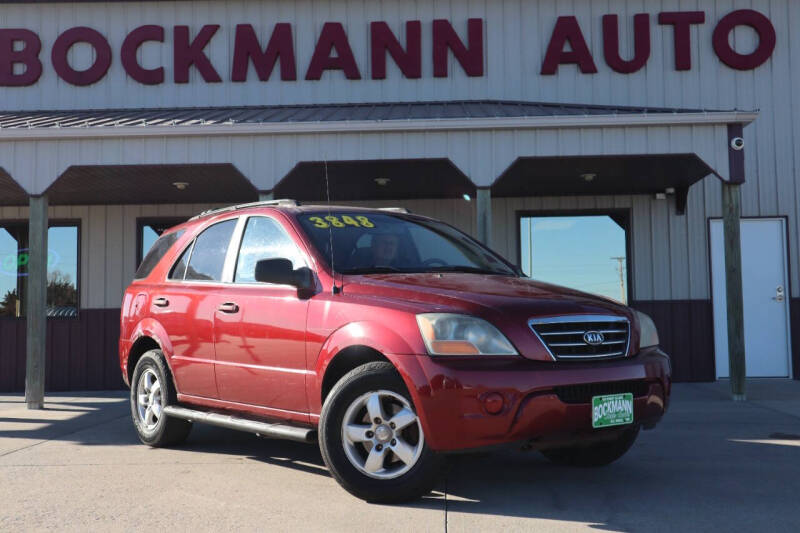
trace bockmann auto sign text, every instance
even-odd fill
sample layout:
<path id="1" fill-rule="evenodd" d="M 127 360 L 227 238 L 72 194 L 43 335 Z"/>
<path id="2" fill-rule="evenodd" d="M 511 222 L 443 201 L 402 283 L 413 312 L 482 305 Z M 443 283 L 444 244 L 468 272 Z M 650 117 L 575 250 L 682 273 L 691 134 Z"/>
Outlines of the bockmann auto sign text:
<path id="1" fill-rule="evenodd" d="M 348 80 L 385 79 L 387 61 L 393 61 L 406 79 L 449 77 L 448 60 L 450 53 L 468 77 L 483 77 L 488 67 L 484 39 L 490 29 L 483 18 L 471 18 L 465 21 L 433 20 L 424 25 L 422 20 L 405 20 L 405 37 L 392 29 L 386 21 L 369 22 L 369 61 L 359 63 L 353 51 L 347 28 L 341 22 L 327 21 L 312 37 L 315 43 L 311 57 L 297 57 L 295 48 L 298 37 L 296 25 L 279 20 L 270 28 L 257 28 L 248 23 L 227 28 L 211 23 L 194 26 L 180 24 L 168 27 L 157 24 L 142 25 L 122 35 L 112 35 L 103 29 L 80 25 L 62 30 L 57 34 L 44 34 L 24 27 L 0 28 L 0 87 L 24 87 L 37 84 L 45 69 L 50 68 L 64 81 L 74 86 L 87 86 L 102 81 L 114 61 L 120 61 L 128 77 L 143 85 L 158 85 L 168 82 L 166 68 L 171 68 L 171 81 L 176 84 L 190 83 L 189 69 L 197 69 L 204 83 L 246 82 L 251 63 L 260 81 L 268 81 L 275 69 L 280 81 L 320 80 L 326 71 L 341 71 Z M 672 67 L 677 71 L 691 70 L 692 29 L 707 24 L 713 24 L 712 47 L 719 60 L 732 69 L 753 70 L 771 58 L 776 45 L 776 30 L 768 16 L 754 10 L 742 9 L 729 12 L 718 20 L 707 20 L 705 11 L 672 11 L 636 14 L 628 20 L 610 12 L 601 17 L 603 50 L 590 50 L 586 36 L 590 28 L 583 27 L 575 16 L 567 15 L 555 17 L 546 50 L 537 69 L 541 75 L 556 75 L 560 65 L 576 65 L 582 74 L 595 74 L 601 58 L 613 71 L 629 75 L 645 67 L 650 57 L 652 36 L 657 32 L 669 32 L 672 36 L 674 59 Z M 172 64 L 143 65 L 139 52 L 143 46 L 171 47 Z M 731 44 L 730 36 L 736 27 L 748 27 L 758 36 L 755 48 L 742 53 Z M 232 39 L 233 45 L 228 65 L 213 61 L 206 52 L 213 40 Z M 623 57 L 620 47 L 620 34 L 624 26 L 632 26 L 634 46 L 633 57 Z M 78 69 L 70 52 L 76 44 L 91 52 L 91 65 Z M 423 42 L 432 55 L 432 71 L 424 72 L 422 66 Z"/>

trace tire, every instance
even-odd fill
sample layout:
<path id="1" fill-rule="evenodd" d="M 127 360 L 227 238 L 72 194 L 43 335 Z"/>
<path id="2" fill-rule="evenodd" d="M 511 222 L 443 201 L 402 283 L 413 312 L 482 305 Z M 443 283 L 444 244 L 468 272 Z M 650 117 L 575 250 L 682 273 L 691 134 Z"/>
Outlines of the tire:
<path id="1" fill-rule="evenodd" d="M 346 490 L 358 498 L 375 503 L 399 503 L 417 499 L 431 490 L 438 479 L 442 457 L 428 447 L 412 401 L 403 381 L 392 365 L 385 362 L 371 362 L 358 367 L 347 374 L 335 385 L 327 397 L 322 410 L 319 428 L 319 440 L 323 460 L 338 483 Z M 382 419 L 377 424 L 375 414 Z M 345 431 L 346 424 L 352 431 Z"/>
<path id="2" fill-rule="evenodd" d="M 141 442 L 153 447 L 166 447 L 179 444 L 186 440 L 192 427 L 192 422 L 165 416 L 162 410 L 164 406 L 177 403 L 176 393 L 168 367 L 160 350 L 150 350 L 141 356 L 136 365 L 131 383 L 131 412 L 134 425 Z"/>
<path id="3" fill-rule="evenodd" d="M 615 439 L 611 441 L 603 442 L 584 447 L 555 448 L 541 451 L 543 455 L 553 463 L 570 466 L 583 467 L 599 467 L 608 465 L 620 458 L 629 450 L 634 443 L 639 433 L 639 426 L 635 426 L 624 431 Z"/>

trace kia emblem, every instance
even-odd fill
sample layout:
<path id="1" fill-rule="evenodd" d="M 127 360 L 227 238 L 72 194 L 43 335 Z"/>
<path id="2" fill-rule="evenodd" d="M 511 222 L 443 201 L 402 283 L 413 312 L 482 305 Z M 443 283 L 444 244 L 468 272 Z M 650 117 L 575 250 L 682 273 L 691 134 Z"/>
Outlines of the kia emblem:
<path id="1" fill-rule="evenodd" d="M 583 334 L 583 339 L 585 343 L 592 346 L 596 346 L 602 344 L 605 339 L 603 334 L 599 332 L 595 331 L 588 331 Z"/>

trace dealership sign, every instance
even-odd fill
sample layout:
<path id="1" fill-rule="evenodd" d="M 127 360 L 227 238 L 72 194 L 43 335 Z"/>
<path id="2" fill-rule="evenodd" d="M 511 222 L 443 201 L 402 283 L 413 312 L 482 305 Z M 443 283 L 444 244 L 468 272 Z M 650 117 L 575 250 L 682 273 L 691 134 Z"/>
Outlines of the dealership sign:
<path id="1" fill-rule="evenodd" d="M 144 43 L 155 42 L 172 48 L 172 83 L 188 83 L 190 70 L 194 67 L 206 83 L 221 83 L 220 65 L 214 65 L 206 53 L 206 48 L 219 32 L 220 25 L 208 24 L 193 30 L 189 26 L 178 25 L 171 27 L 171 40 L 167 43 L 167 28 L 160 25 L 142 25 L 126 35 L 119 50 L 113 50 L 107 37 L 95 29 L 83 26 L 66 29 L 57 36 L 48 54 L 43 51 L 40 35 L 26 28 L 0 28 L 0 86 L 21 87 L 35 85 L 46 68 L 52 68 L 61 79 L 75 86 L 90 86 L 105 77 L 116 55 L 130 78 L 144 85 L 158 85 L 166 82 L 164 66 L 142 66 L 137 54 Z M 590 50 L 582 27 L 575 16 L 561 16 L 555 21 L 540 68 L 541 75 L 555 75 L 561 65 L 576 65 L 580 72 L 590 74 L 598 72 L 597 64 L 600 58 L 614 71 L 625 74 L 637 72 L 646 66 L 651 54 L 651 37 L 655 27 L 672 33 L 675 71 L 691 70 L 692 28 L 707 23 L 704 11 L 679 11 L 634 15 L 631 20 L 621 21 L 619 15 L 609 14 L 602 16 L 602 52 Z M 234 45 L 229 72 L 222 73 L 232 82 L 246 82 L 251 63 L 260 81 L 267 81 L 278 64 L 281 81 L 298 80 L 298 68 L 305 80 L 319 80 L 326 71 L 341 71 L 347 79 L 362 80 L 361 68 L 354 56 L 345 27 L 339 22 L 325 22 L 316 38 L 314 51 L 307 64 L 299 65 L 295 55 L 293 25 L 284 22 L 275 24 L 268 39 L 261 42 L 252 24 L 240 24 L 235 27 Z M 370 78 L 376 80 L 385 79 L 388 59 L 393 61 L 405 78 L 416 79 L 423 77 L 422 66 L 422 39 L 430 39 L 433 69 L 432 77 L 443 78 L 449 75 L 448 61 L 451 54 L 467 76 L 483 77 L 485 64 L 484 43 L 485 21 L 474 17 L 467 21 L 465 34 L 461 35 L 449 20 L 434 20 L 427 35 L 423 35 L 421 20 L 406 21 L 404 43 L 384 21 L 370 22 Z M 776 38 L 774 26 L 766 16 L 754 10 L 735 10 L 715 22 L 711 45 L 719 60 L 733 69 L 752 70 L 766 62 L 775 50 Z M 730 35 L 736 27 L 749 27 L 758 35 L 755 49 L 741 54 L 730 43 Z M 86 69 L 77 69 L 69 61 L 69 51 L 80 42 L 93 48 L 93 63 Z M 624 58 L 618 42 L 622 24 L 633 25 L 633 56 Z"/>

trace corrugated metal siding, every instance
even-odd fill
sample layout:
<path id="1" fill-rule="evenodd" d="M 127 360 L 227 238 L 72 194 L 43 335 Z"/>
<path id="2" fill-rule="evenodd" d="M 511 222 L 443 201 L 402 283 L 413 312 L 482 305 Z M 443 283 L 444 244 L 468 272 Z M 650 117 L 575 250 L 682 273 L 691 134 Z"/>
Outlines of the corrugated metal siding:
<path id="1" fill-rule="evenodd" d="M 371 2 L 356 1 L 203 2 L 106 4 L 91 3 L 38 6 L 12 5 L 3 6 L 3 27 L 29 27 L 42 32 L 45 62 L 56 34 L 69 27 L 87 24 L 108 34 L 116 56 L 107 79 L 93 87 L 74 88 L 59 80 L 48 65 L 39 84 L 25 89 L 0 89 L 0 101 L 20 109 L 112 107 L 167 107 L 181 105 L 209 105 L 463 99 L 513 99 L 558 102 L 679 107 L 761 109 L 761 117 L 745 131 L 748 142 L 746 161 L 747 183 L 743 188 L 743 216 L 788 216 L 792 296 L 800 296 L 800 254 L 796 254 L 800 229 L 798 180 L 800 107 L 800 36 L 800 3 L 793 0 L 699 0 L 688 4 L 674 0 L 659 2 L 623 1 L 492 0 L 443 2 L 387 0 Z M 223 77 L 227 77 L 235 23 L 251 21 L 259 30 L 262 41 L 277 20 L 294 22 L 299 82 L 279 82 L 275 73 L 269 83 L 259 83 L 251 71 L 249 83 L 198 84 L 196 70 L 189 85 L 141 86 L 123 75 L 117 53 L 126 32 L 144 23 L 200 25 L 214 21 L 223 25 L 208 52 Z M 620 198 L 615 201 L 631 204 L 635 217 L 636 299 L 709 298 L 706 217 L 721 215 L 720 184 L 712 178 L 692 188 L 685 220 L 676 216 L 661 203 L 645 198 Z M 717 21 L 732 10 L 752 8 L 768 15 L 777 29 L 778 45 L 771 60 L 753 72 L 738 72 L 723 65 L 712 51 L 711 34 Z M 423 80 L 400 79 L 398 69 L 389 61 L 387 81 L 368 80 L 368 21 L 385 19 L 399 35 L 404 21 L 413 19 L 423 20 Z M 452 59 L 448 79 L 432 78 L 430 26 L 433 18 L 449 18 L 463 36 L 467 17 L 486 18 L 486 72 L 483 78 L 467 78 Z M 633 14 L 645 11 L 651 13 L 653 44 L 648 68 L 631 75 L 616 74 L 603 64 L 600 17 L 613 11 L 622 17 L 622 48 L 631 50 L 630 21 Z M 562 67 L 556 77 L 539 76 L 539 67 L 557 15 L 577 14 L 601 72 L 595 75 L 580 75 L 574 67 Z M 321 23 L 336 20 L 345 23 L 364 80 L 347 82 L 340 73 L 327 73 L 319 83 L 302 81 Z M 706 11 L 706 25 L 691 27 L 693 71 L 676 73 L 673 68 L 672 28 L 655 24 L 655 16 L 660 10 L 699 9 Z M 149 44 L 142 49 L 144 65 L 164 64 L 168 81 L 171 75 L 170 29 L 164 46 Z M 739 50 L 753 49 L 753 35 L 743 28 L 734 35 Z M 34 146 L 20 144 L 13 157 L 36 162 Z M 35 180 L 47 181 L 61 168 L 31 168 Z M 135 153 L 147 153 L 146 147 L 163 148 L 161 140 L 133 142 Z M 241 148 L 240 158 L 252 158 L 253 148 Z M 424 153 L 426 147 L 410 145 L 409 151 Z M 507 235 L 495 222 L 495 235 Z M 562 205 L 561 200 L 546 200 L 554 206 Z M 575 141 L 568 133 L 562 141 Z M 121 152 L 112 158 L 126 159 Z"/>
<path id="2" fill-rule="evenodd" d="M 723 177 L 727 177 L 728 157 L 726 125 L 700 124 L 555 128 L 456 130 L 324 133 L 297 133 L 291 130 L 266 134 L 218 135 L 155 135 L 135 137 L 23 140 L 0 142 L 0 159 L 6 171 L 29 193 L 41 194 L 72 165 L 99 165 L 232 164 L 260 190 L 270 190 L 300 162 L 414 159 L 447 158 L 478 186 L 489 187 L 518 157 L 544 157 L 580 155 L 603 156 L 693 153 Z"/>

